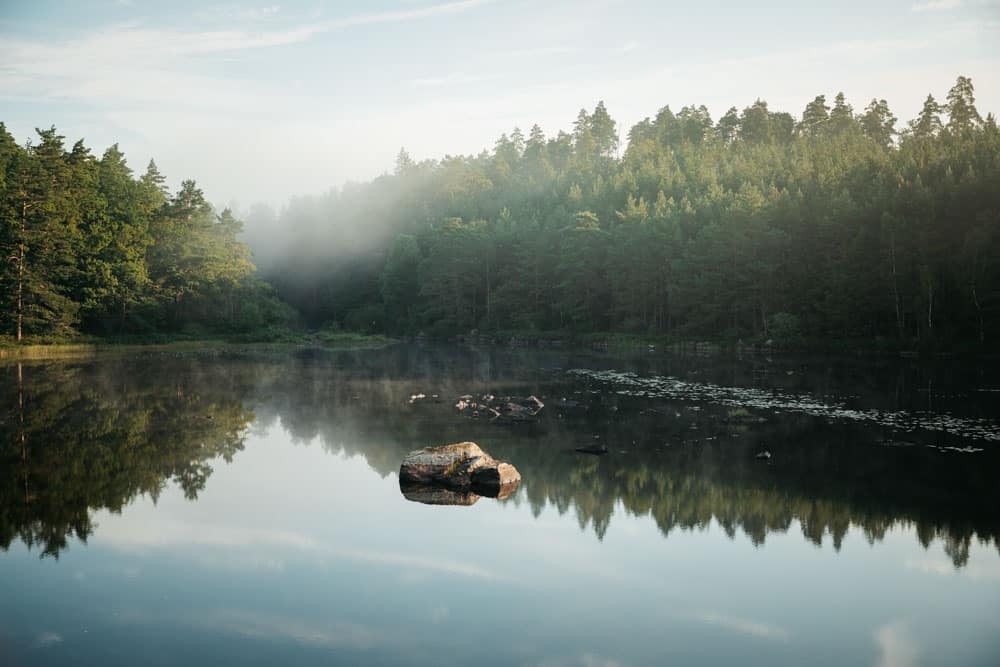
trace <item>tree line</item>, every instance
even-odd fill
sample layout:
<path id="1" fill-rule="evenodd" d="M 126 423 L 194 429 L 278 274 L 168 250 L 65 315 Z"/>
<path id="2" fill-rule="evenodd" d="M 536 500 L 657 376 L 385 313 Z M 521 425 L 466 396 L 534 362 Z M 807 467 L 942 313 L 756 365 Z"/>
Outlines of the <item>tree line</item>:
<path id="1" fill-rule="evenodd" d="M 393 173 L 319 196 L 292 201 L 280 214 L 258 209 L 247 218 L 251 243 L 268 250 L 260 255 L 263 274 L 311 325 L 334 322 L 349 328 L 435 335 L 478 332 L 619 332 L 676 337 L 878 340 L 889 346 L 984 345 L 1000 331 L 1000 133 L 992 113 L 983 120 L 976 108 L 972 81 L 960 76 L 942 104 L 929 94 L 918 117 L 901 128 L 884 98 L 856 111 L 840 93 L 830 103 L 822 94 L 809 103 L 798 119 L 759 100 L 740 111 L 734 107 L 714 121 L 705 106 L 665 107 L 632 127 L 621 146 L 617 125 L 603 104 L 579 113 L 572 130 L 548 138 L 538 126 L 502 135 L 490 152 L 416 162 L 401 150 Z"/>
<path id="2" fill-rule="evenodd" d="M 535 124 L 526 135 L 517 128 L 477 155 L 416 162 L 401 150 L 393 173 L 290 202 L 278 213 L 257 205 L 242 223 L 229 209 L 217 214 L 192 180 L 171 195 L 153 161 L 137 179 L 116 144 L 97 159 L 80 140 L 69 148 L 55 128 L 39 130 L 37 140 L 22 146 L 0 125 L 0 331 L 8 338 L 57 339 L 75 335 L 232 334 L 266 337 L 299 321 L 312 328 L 329 325 L 370 332 L 446 336 L 472 332 L 540 335 L 609 332 L 684 338 L 876 341 L 888 347 L 983 347 L 1000 332 L 1000 139 L 995 116 L 980 117 L 971 80 L 960 76 L 941 104 L 929 94 L 918 117 L 901 127 L 883 98 L 856 111 L 840 93 L 831 102 L 818 95 L 797 118 L 760 100 L 713 120 L 705 106 L 665 107 L 628 130 L 625 144 L 604 103 L 580 112 L 571 130 L 549 137 Z"/>
<path id="3" fill-rule="evenodd" d="M 239 238 L 243 226 L 228 209 L 216 214 L 194 181 L 186 180 L 172 196 L 153 160 L 141 177 L 136 178 L 116 144 L 96 158 L 81 140 L 69 147 L 55 128 L 37 130 L 37 139 L 21 147 L 0 122 L 0 300 L 0 332 L 14 339 L 62 339 L 82 333 L 109 336 L 160 333 L 245 332 L 285 323 L 292 313 L 255 274 L 248 246 Z"/>

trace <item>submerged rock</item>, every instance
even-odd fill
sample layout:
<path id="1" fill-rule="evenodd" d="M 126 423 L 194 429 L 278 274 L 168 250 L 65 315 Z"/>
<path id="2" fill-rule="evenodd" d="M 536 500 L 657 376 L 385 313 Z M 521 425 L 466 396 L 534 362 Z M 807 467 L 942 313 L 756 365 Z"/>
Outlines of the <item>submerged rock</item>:
<path id="1" fill-rule="evenodd" d="M 506 462 L 498 461 L 472 442 L 463 442 L 454 444 L 427 448 L 411 452 L 404 458 L 399 471 L 400 486 L 405 496 L 416 487 L 434 487 L 454 490 L 492 497 L 507 497 L 515 490 L 520 481 L 520 476 L 515 467 Z M 472 504 L 472 502 L 438 503 L 431 504 Z"/>

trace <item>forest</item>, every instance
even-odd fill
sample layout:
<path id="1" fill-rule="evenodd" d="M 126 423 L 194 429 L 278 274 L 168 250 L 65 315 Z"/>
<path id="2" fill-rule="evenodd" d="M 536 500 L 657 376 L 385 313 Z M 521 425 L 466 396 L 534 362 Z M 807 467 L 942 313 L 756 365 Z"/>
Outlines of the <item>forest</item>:
<path id="1" fill-rule="evenodd" d="M 110 146 L 98 160 L 80 140 L 69 149 L 55 127 L 37 131 L 37 140 L 21 147 L 0 122 L 0 252 L 5 261 L 0 266 L 0 330 L 14 341 L 64 341 L 82 333 L 105 337 L 159 334 L 247 333 L 292 323 L 293 313 L 256 274 L 249 249 L 239 237 L 243 226 L 228 209 L 217 214 L 194 181 L 186 180 L 172 196 L 153 160 L 143 175 L 136 179 L 117 145 Z"/>
<path id="2" fill-rule="evenodd" d="M 0 329 L 10 337 L 174 332 L 258 335 L 288 329 L 341 328 L 360 332 L 445 337 L 461 334 L 560 336 L 611 332 L 678 340 L 776 341 L 785 344 L 855 343 L 902 349 L 981 349 L 1000 332 L 1000 137 L 995 116 L 977 112 L 972 81 L 961 75 L 941 100 L 928 95 L 917 118 L 901 125 L 883 98 L 856 110 L 843 96 L 818 96 L 796 117 L 758 100 L 713 120 L 705 106 L 665 107 L 628 130 L 625 141 L 603 102 L 579 113 L 570 131 L 548 136 L 535 124 L 526 135 L 517 128 L 477 155 L 415 161 L 402 149 L 391 174 L 292 200 L 279 211 L 257 204 L 239 221 L 228 209 L 217 214 L 191 180 L 170 195 L 154 163 L 136 180 L 115 145 L 98 160 L 79 142 L 68 150 L 54 128 L 40 131 L 37 142 L 22 147 L 0 129 L 0 247 L 3 253 Z"/>

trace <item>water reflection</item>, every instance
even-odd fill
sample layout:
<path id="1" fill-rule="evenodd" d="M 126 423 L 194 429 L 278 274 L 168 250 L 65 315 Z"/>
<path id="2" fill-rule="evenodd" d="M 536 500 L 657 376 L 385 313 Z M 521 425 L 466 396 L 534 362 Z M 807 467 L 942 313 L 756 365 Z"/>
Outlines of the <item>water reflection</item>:
<path id="1" fill-rule="evenodd" d="M 83 542 L 93 533 L 92 512 L 102 509 L 119 512 L 141 493 L 156 498 L 169 482 L 176 482 L 193 501 L 208 482 L 214 466 L 237 455 L 251 426 L 263 431 L 279 423 L 296 443 L 318 441 L 331 452 L 359 455 L 383 478 L 395 473 L 405 453 L 428 444 L 473 440 L 519 468 L 524 481 L 510 502 L 527 503 L 537 518 L 547 506 L 575 517 L 580 526 L 603 540 L 617 510 L 652 518 L 666 538 L 675 530 L 700 530 L 715 522 L 732 538 L 741 533 L 762 546 L 772 534 L 798 530 L 810 542 L 839 550 L 850 528 L 860 529 L 870 543 L 878 543 L 895 527 L 912 528 L 924 548 L 939 539 L 953 566 L 965 566 L 973 539 L 998 544 L 1000 492 L 993 480 L 998 458 L 990 446 L 974 456 L 951 454 L 925 446 L 886 447 L 892 433 L 866 424 L 832 424 L 814 415 L 751 411 L 752 419 L 733 417 L 733 406 L 652 396 L 620 395 L 564 371 L 581 361 L 566 353 L 477 352 L 398 347 L 378 352 L 346 353 L 152 355 L 99 361 L 0 366 L 3 456 L 0 462 L 0 545 L 6 550 L 15 539 L 55 557 L 75 538 Z M 549 403 L 536 423 L 500 425 L 462 416 L 446 398 L 486 391 L 542 395 Z M 660 361 L 673 367 L 649 369 L 649 360 L 634 361 L 632 370 L 697 375 L 713 381 L 768 386 L 753 364 L 699 360 Z M 926 398 L 875 372 L 859 386 L 884 384 L 875 398 L 858 396 L 857 402 L 872 406 L 894 401 L 895 411 Z M 842 380 L 796 368 L 797 376 L 775 372 L 775 384 L 811 383 L 809 391 L 846 393 Z M 474 504 L 478 498 L 405 489 L 405 498 L 425 504 Z M 597 458 L 574 451 L 598 442 L 609 452 Z M 919 445 L 937 443 L 932 433 L 906 434 Z M 411 403 L 408 398 L 417 391 L 440 397 Z M 767 463 L 754 458 L 763 446 L 774 454 Z M 621 360 L 586 359 L 589 364 L 623 365 Z"/>
<path id="2" fill-rule="evenodd" d="M 194 364 L 171 364 L 167 374 L 159 363 L 151 365 L 114 363 L 103 364 L 18 364 L 3 368 L 5 387 L 16 392 L 16 401 L 5 397 L 0 403 L 8 407 L 0 422 L 4 450 L 0 466 L 0 545 L 5 551 L 16 538 L 45 555 L 58 556 L 73 537 L 85 543 L 93 532 L 92 511 L 103 509 L 118 513 L 141 493 L 156 499 L 169 482 L 176 482 L 189 500 L 195 500 L 213 471 L 209 462 L 217 458 L 228 461 L 242 448 L 245 432 L 253 417 L 222 367 L 201 372 Z"/>
<path id="3" fill-rule="evenodd" d="M 430 505 L 469 506 L 477 503 L 481 496 L 470 491 L 459 491 L 441 487 L 417 485 L 401 485 L 400 489 L 403 496 L 410 501 Z"/>
<path id="4" fill-rule="evenodd" d="M 451 489 L 439 486 L 425 485 L 417 485 L 401 483 L 400 490 L 404 498 L 412 502 L 417 502 L 430 505 L 446 505 L 471 506 L 484 497 L 503 501 L 516 493 L 518 485 L 508 485 L 499 487 L 499 492 L 480 492 Z"/>

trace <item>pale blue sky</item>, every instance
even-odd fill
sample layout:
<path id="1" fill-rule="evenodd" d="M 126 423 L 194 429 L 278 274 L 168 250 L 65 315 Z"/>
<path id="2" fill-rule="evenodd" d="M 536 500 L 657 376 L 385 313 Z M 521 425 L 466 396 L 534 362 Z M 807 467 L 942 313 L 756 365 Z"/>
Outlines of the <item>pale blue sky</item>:
<path id="1" fill-rule="evenodd" d="M 548 134 L 569 128 L 578 110 L 603 99 L 623 132 L 664 105 L 706 104 L 715 119 L 730 106 L 744 107 L 759 97 L 796 115 L 815 94 L 843 91 L 858 110 L 874 96 L 885 97 L 902 123 L 915 115 L 928 91 L 942 99 L 959 73 L 973 77 L 980 112 L 1000 111 L 1000 0 L 912 0 L 816 3 L 774 2 L 755 8 L 736 2 L 457 0 L 379 0 L 365 3 L 272 0 L 250 3 L 120 0 L 73 2 L 0 0 L 0 118 L 21 142 L 38 126 L 57 125 L 70 141 L 83 137 L 96 154 L 117 140 L 136 169 L 154 156 L 173 186 L 182 178 L 196 178 L 214 202 L 281 202 L 290 195 L 320 192 L 349 180 L 365 179 L 391 169 L 396 152 L 404 145 L 417 160 L 490 148 L 499 133 L 538 122 Z"/>

